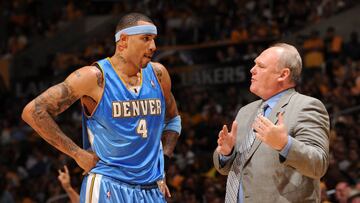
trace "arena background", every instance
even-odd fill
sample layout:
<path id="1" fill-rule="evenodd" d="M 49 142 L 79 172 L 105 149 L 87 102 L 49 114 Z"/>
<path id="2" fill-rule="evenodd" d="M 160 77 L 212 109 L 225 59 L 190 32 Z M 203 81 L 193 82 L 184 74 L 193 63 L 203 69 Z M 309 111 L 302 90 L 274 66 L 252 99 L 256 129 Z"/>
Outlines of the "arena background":
<path id="1" fill-rule="evenodd" d="M 159 30 L 157 42 L 158 51 L 153 60 L 163 63 L 171 73 L 174 94 L 183 120 L 183 131 L 167 174 L 169 186 L 173 196 L 167 202 L 224 202 L 226 177 L 219 175 L 214 169 L 212 163 L 212 151 L 216 148 L 217 133 L 223 124 L 230 124 L 239 108 L 257 98 L 249 92 L 249 71 L 253 64 L 253 59 L 270 44 L 280 41 L 293 43 L 301 52 L 304 66 L 303 77 L 297 91 L 313 96 L 324 102 L 331 117 L 331 162 L 327 173 L 322 179 L 323 201 L 339 202 L 335 196 L 335 188 L 347 196 L 352 195 L 356 187 L 360 190 L 360 147 L 360 46 L 358 36 L 360 25 L 360 3 L 355 0 L 247 0 L 185 0 L 181 1 L 169 0 L 118 1 L 90 0 L 14 0 L 0 2 L 0 146 L 0 203 L 23 202 L 67 202 L 68 200 L 57 179 L 57 170 L 68 164 L 72 178 L 72 184 L 78 192 L 82 176 L 82 172 L 75 162 L 46 143 L 28 126 L 19 118 L 25 104 L 51 85 L 59 82 L 76 69 L 113 54 L 115 25 L 122 14 L 136 11 L 144 13 L 153 19 Z M 66 133 L 81 146 L 81 119 L 80 104 L 75 104 L 56 119 Z"/>

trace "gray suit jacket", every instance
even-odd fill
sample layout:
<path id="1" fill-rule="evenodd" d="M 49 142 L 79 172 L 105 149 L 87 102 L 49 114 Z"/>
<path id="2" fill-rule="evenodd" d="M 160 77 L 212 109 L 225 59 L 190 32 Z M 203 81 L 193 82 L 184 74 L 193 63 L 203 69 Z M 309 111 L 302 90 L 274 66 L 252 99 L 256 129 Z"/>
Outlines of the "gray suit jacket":
<path id="1" fill-rule="evenodd" d="M 294 89 L 289 89 L 280 99 L 268 117 L 273 123 L 277 124 L 277 114 L 284 111 L 284 122 L 290 136 L 294 138 L 290 150 L 286 159 L 280 156 L 279 152 L 257 139 L 252 146 L 243 167 L 239 166 L 233 164 L 235 157 L 239 155 L 238 150 L 241 143 L 249 130 L 256 115 L 257 110 L 260 106 L 261 100 L 256 101 L 245 106 L 239 110 L 236 119 L 238 126 L 237 143 L 229 161 L 228 160 L 222 168 L 219 161 L 219 154 L 215 151 L 213 157 L 215 167 L 221 174 L 226 175 L 230 173 L 239 173 L 242 178 L 242 184 L 244 192 L 244 202 L 272 202 L 276 203 L 287 202 L 320 202 L 320 179 L 325 173 L 327 169 L 329 161 L 329 116 L 323 104 L 317 99 L 297 93 Z"/>

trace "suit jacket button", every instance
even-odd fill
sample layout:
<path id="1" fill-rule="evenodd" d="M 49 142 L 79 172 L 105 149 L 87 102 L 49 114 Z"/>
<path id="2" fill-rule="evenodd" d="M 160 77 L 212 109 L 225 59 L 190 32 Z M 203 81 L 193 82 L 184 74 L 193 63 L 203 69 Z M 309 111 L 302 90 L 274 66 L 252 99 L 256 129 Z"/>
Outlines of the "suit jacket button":
<path id="1" fill-rule="evenodd" d="M 249 195 L 245 195 L 245 198 L 250 198 L 250 196 Z"/>

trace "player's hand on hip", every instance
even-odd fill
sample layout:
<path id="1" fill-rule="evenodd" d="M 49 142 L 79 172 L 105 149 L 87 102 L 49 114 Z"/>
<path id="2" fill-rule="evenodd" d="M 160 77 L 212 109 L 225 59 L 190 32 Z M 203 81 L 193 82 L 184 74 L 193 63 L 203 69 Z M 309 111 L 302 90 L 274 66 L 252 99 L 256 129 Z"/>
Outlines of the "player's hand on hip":
<path id="1" fill-rule="evenodd" d="M 164 196 L 165 197 L 171 197 L 171 194 L 169 189 L 166 183 L 166 179 L 164 177 L 164 179 L 157 181 L 157 186 L 158 184 L 159 189 Z"/>
<path id="2" fill-rule="evenodd" d="M 217 142 L 218 144 L 218 146 L 216 150 L 219 153 L 223 155 L 230 155 L 231 152 L 236 142 L 237 131 L 237 127 L 238 125 L 236 121 L 235 120 L 232 124 L 231 131 L 229 132 L 226 125 L 224 125 L 222 129 L 219 133 Z"/>
<path id="3" fill-rule="evenodd" d="M 286 127 L 284 124 L 283 119 L 283 113 L 278 114 L 278 122 L 275 126 L 270 120 L 260 114 L 255 120 L 252 127 L 256 131 L 256 135 L 258 139 L 259 139 L 270 146 L 271 147 L 276 150 L 281 150 L 284 148 L 288 141 L 288 135 Z"/>
<path id="4" fill-rule="evenodd" d="M 95 166 L 99 160 L 98 156 L 93 152 L 92 151 L 88 151 L 81 149 L 77 155 L 75 160 L 80 167 L 84 170 L 84 174 L 88 173 L 94 166 L 95 168 Z"/>

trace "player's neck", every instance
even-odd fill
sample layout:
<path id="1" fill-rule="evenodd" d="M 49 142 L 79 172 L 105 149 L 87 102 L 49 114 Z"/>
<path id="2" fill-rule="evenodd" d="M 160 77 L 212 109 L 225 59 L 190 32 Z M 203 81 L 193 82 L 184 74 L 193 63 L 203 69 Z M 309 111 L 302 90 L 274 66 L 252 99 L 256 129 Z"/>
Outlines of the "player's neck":
<path id="1" fill-rule="evenodd" d="M 110 57 L 110 60 L 112 64 L 113 65 L 115 70 L 118 74 L 125 75 L 129 77 L 135 76 L 140 73 L 141 70 L 133 64 L 128 61 L 126 61 L 123 57 L 113 55 L 115 56 Z"/>
<path id="2" fill-rule="evenodd" d="M 138 92 L 141 84 L 141 70 L 133 71 L 134 72 L 130 71 L 135 69 L 134 68 L 132 69 L 129 68 L 129 64 L 124 61 L 113 56 L 113 57 L 110 58 L 110 61 L 116 73 L 119 77 L 123 81 L 125 85 L 128 89 L 133 91 L 136 93 Z"/>

